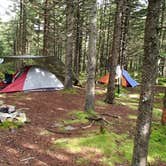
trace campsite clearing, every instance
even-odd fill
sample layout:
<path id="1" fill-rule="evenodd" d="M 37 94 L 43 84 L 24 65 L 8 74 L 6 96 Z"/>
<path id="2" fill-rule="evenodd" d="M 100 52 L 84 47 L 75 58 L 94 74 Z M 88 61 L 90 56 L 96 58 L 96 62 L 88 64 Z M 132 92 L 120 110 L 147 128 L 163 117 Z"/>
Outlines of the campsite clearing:
<path id="1" fill-rule="evenodd" d="M 89 125 L 89 124 L 86 118 L 86 114 L 82 111 L 84 107 L 84 97 L 85 93 L 84 89 L 74 89 L 74 91 L 70 92 L 62 90 L 63 91 L 42 92 L 16 93 L 0 94 L 0 100 L 7 104 L 14 105 L 18 108 L 24 110 L 27 116 L 30 120 L 30 122 L 20 128 L 0 129 L 0 142 L 1 146 L 0 153 L 0 165 L 20 165 L 24 165 L 71 166 L 121 166 L 128 166 L 131 158 L 133 134 L 137 114 L 136 107 L 129 108 L 130 103 L 135 106 L 138 102 L 139 94 L 138 96 L 139 86 L 135 89 L 127 89 L 121 97 L 118 97 L 117 104 L 113 105 L 109 105 L 103 102 L 104 96 L 104 90 L 99 87 L 97 88 L 96 105 L 96 109 L 97 113 L 105 117 L 111 124 L 106 126 L 107 130 L 104 134 L 99 134 L 100 125 L 96 123 L 88 128 L 81 128 Z M 166 160 L 165 145 L 160 141 L 164 141 L 164 136 L 162 132 L 166 129 L 160 125 L 160 119 L 162 104 L 162 98 L 158 94 L 155 104 L 155 113 L 153 119 L 153 129 L 152 138 L 150 144 L 149 162 L 154 163 L 151 165 L 158 166 L 162 166 L 166 165 Z M 156 131 L 161 133 L 157 133 L 158 137 L 156 139 Z M 157 164 L 152 162 L 156 160 Z"/>

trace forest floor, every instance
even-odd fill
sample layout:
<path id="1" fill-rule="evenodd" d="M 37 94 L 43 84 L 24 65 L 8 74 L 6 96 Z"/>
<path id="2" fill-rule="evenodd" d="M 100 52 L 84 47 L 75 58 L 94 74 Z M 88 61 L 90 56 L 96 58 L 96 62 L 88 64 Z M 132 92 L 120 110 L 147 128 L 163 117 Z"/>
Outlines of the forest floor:
<path id="1" fill-rule="evenodd" d="M 126 146 L 129 138 L 131 141 L 133 138 L 136 122 L 137 108 L 136 99 L 138 102 L 138 89 L 129 89 L 122 93 L 122 98 L 118 97 L 115 105 L 110 105 L 103 102 L 105 94 L 105 91 L 103 87 L 98 87 L 96 90 L 96 112 L 111 123 L 107 126 L 107 131 L 104 135 L 100 134 L 100 125 L 96 123 L 88 127 L 89 123 L 82 113 L 84 109 L 85 92 L 85 88 L 77 88 L 72 91 L 61 91 L 39 92 L 18 93 L 0 94 L 0 100 L 5 104 L 15 105 L 17 109 L 22 109 L 26 114 L 29 120 L 30 121 L 19 128 L 12 128 L 6 129 L 0 128 L 0 166 L 22 166 L 26 165 L 33 166 L 108 166 L 128 166 L 129 164 L 127 155 L 132 153 L 132 147 L 127 147 L 129 148 L 128 152 L 122 152 L 121 146 L 124 142 Z M 104 150 L 103 148 L 104 144 L 98 143 L 100 144 L 93 145 L 93 139 L 95 141 L 104 139 L 103 142 L 108 142 Z M 166 163 L 159 161 L 152 165 L 157 166 L 166 166 Z M 160 107 L 162 104 L 162 100 L 158 99 L 157 103 Z M 133 97 L 129 104 L 129 97 Z M 159 119 L 155 119 L 156 122 L 160 123 Z M 108 140 L 105 138 L 110 138 L 113 140 Z M 80 144 L 80 148 L 76 147 Z M 113 135 L 111 138 L 109 134 Z M 111 150 L 114 145 L 114 149 L 110 151 Z M 83 146 L 89 144 L 89 146 Z"/>

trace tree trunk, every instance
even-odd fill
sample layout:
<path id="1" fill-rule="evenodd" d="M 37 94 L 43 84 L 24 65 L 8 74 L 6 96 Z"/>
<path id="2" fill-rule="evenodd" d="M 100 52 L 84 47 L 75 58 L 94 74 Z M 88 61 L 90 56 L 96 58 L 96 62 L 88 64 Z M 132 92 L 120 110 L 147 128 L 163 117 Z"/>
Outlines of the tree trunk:
<path id="1" fill-rule="evenodd" d="M 111 4 L 109 8 L 110 8 L 109 11 L 110 9 L 109 14 L 109 21 L 107 27 L 107 35 L 106 50 L 106 60 L 107 58 L 106 64 L 105 73 L 108 71 L 109 67 L 110 67 L 108 62 L 110 61 L 108 61 L 110 54 L 110 48 L 111 48 L 110 44 L 110 40 L 111 36 L 110 38 L 111 34 L 111 15 L 112 11 Z"/>
<path id="2" fill-rule="evenodd" d="M 102 19 L 101 20 L 102 24 L 101 22 L 101 30 L 100 28 L 101 34 L 101 41 L 100 45 L 101 43 L 99 55 L 100 55 L 100 60 L 99 64 L 100 62 L 99 68 L 100 66 L 100 75 L 103 75 L 103 71 L 105 71 L 106 62 L 105 58 L 106 60 L 105 53 L 105 44 L 106 28 L 105 18 L 106 16 L 106 9 L 107 5 L 105 0 L 103 2 L 103 7 L 104 5 L 103 9 L 103 13 L 101 15 Z"/>
<path id="3" fill-rule="evenodd" d="M 144 48 L 143 70 L 142 77 L 142 82 L 140 98 L 139 106 L 138 110 L 138 114 L 136 130 L 135 138 L 134 143 L 133 155 L 132 162 L 132 166 L 145 166 L 147 165 L 148 145 L 150 134 L 152 117 L 152 113 L 154 96 L 154 89 L 155 82 L 157 75 L 157 59 L 159 55 L 159 38 L 158 34 L 159 20 L 159 16 L 161 0 L 149 0 L 148 10 L 147 15 L 145 27 Z"/>
<path id="4" fill-rule="evenodd" d="M 25 55 L 26 54 L 27 38 L 27 31 L 26 22 L 27 18 L 26 13 L 26 4 L 25 0 L 20 0 L 20 14 L 19 27 L 17 42 L 17 47 L 14 48 L 18 48 L 17 50 L 17 54 L 21 55 Z M 21 60 L 20 60 L 16 62 L 15 66 L 16 70 L 20 69 L 23 65 L 23 61 Z"/>
<path id="5" fill-rule="evenodd" d="M 116 72 L 115 72 L 118 60 L 119 53 L 120 51 L 121 35 L 121 25 L 122 13 L 123 1 L 125 0 L 120 0 L 118 1 L 117 2 L 116 13 L 115 17 L 114 30 L 113 41 L 111 53 L 112 54 L 110 60 L 110 74 L 109 81 L 107 89 L 106 102 L 112 104 L 114 103 L 115 94 L 115 78 Z"/>
<path id="6" fill-rule="evenodd" d="M 166 57 L 164 61 L 163 73 L 163 77 L 166 77 Z"/>
<path id="7" fill-rule="evenodd" d="M 49 8 L 48 10 L 49 6 L 49 0 L 45 0 L 44 9 L 44 27 L 43 42 L 43 55 L 45 56 L 49 55 Z"/>
<path id="8" fill-rule="evenodd" d="M 87 43 L 88 37 L 86 32 L 84 40 L 85 42 L 83 50 L 83 54 L 82 67 L 82 72 L 85 72 L 86 68 L 86 64 L 87 54 Z"/>
<path id="9" fill-rule="evenodd" d="M 166 87 L 165 89 L 165 94 L 163 100 L 163 109 L 161 123 L 164 125 L 166 125 Z"/>
<path id="10" fill-rule="evenodd" d="M 66 89 L 68 89 L 72 88 L 72 65 L 73 49 L 73 39 L 74 27 L 73 23 L 74 25 L 74 1 L 72 0 L 70 1 L 66 0 L 66 13 L 67 21 L 66 19 L 67 27 L 67 32 L 66 49 L 65 66 L 65 84 L 64 84 Z"/>
<path id="11" fill-rule="evenodd" d="M 22 24 L 23 22 L 22 27 L 22 43 L 21 54 L 24 55 L 26 54 L 27 50 L 26 48 L 27 44 L 27 27 L 26 26 L 27 22 L 26 24 L 27 20 L 26 7 L 26 5 L 24 1 L 23 4 L 23 9 L 22 13 L 23 11 L 22 16 L 23 14 L 22 20 Z"/>
<path id="12" fill-rule="evenodd" d="M 23 22 L 23 4 L 24 0 L 20 0 L 20 14 L 19 27 L 18 40 L 18 54 L 22 54 L 22 36 Z"/>
<path id="13" fill-rule="evenodd" d="M 102 71 L 100 67 L 101 64 L 100 63 L 99 58 L 100 60 L 100 56 L 101 42 L 102 36 L 101 32 L 103 20 L 102 22 L 102 7 L 101 6 L 103 5 L 100 5 L 99 8 L 99 17 L 100 15 L 99 22 L 99 26 L 98 39 L 98 43 L 96 44 L 98 44 L 96 56 L 96 72 L 97 74 L 99 70 L 100 72 L 100 77 L 102 74 L 101 75 Z"/>
<path id="14" fill-rule="evenodd" d="M 121 40 L 121 46 L 120 57 L 120 61 L 119 59 L 120 63 L 119 64 L 125 68 L 126 68 L 127 64 L 126 59 L 127 55 L 127 51 L 126 53 L 127 50 L 128 38 L 129 20 L 130 16 L 130 4 L 129 0 L 125 0 L 124 2 L 123 13 L 122 17 L 123 17 L 122 21 L 122 25 Z"/>
<path id="15" fill-rule="evenodd" d="M 85 111 L 94 110 L 95 91 L 95 79 L 96 61 L 96 40 L 97 32 L 96 28 L 97 20 L 97 4 L 96 0 L 91 0 L 90 5 L 91 5 L 90 10 L 91 8 L 90 15 L 90 25 L 89 30 L 90 30 L 89 34 L 89 38 L 88 55 L 88 64 L 87 69 L 88 73 L 86 89 L 85 107 Z"/>
<path id="16" fill-rule="evenodd" d="M 80 16 L 80 2 L 81 1 L 77 0 L 77 4 L 76 15 L 76 38 L 75 49 L 74 64 L 74 70 L 76 77 L 77 78 L 79 79 L 80 66 L 81 50 L 82 42 L 81 44 L 82 40 L 82 31 L 81 33 L 82 24 Z"/>

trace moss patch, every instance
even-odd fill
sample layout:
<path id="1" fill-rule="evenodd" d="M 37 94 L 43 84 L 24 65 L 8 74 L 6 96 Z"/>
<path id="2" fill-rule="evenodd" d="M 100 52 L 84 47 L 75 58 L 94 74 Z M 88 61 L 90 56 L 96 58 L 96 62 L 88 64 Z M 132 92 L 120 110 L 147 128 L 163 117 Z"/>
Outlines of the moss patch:
<path id="1" fill-rule="evenodd" d="M 82 155 L 86 154 L 87 159 L 91 159 L 93 158 L 99 162 L 102 162 L 103 164 L 107 164 L 111 166 L 115 164 L 116 163 L 122 163 L 127 162 L 130 158 L 132 150 L 132 140 L 128 139 L 126 135 L 118 135 L 114 133 L 107 133 L 103 134 L 92 134 L 88 136 L 84 137 L 67 139 L 59 139 L 53 142 L 55 147 L 57 148 L 64 149 L 69 152 L 72 153 L 76 153 Z M 90 158 L 87 157 L 90 156 Z"/>
<path id="2" fill-rule="evenodd" d="M 12 129 L 16 129 L 19 128 L 23 126 L 23 123 L 19 122 L 5 121 L 1 123 L 0 124 L 0 128 L 3 129 L 10 129 L 8 128 Z"/>
<path id="3" fill-rule="evenodd" d="M 152 131 L 150 139 L 149 148 L 149 159 L 151 162 L 155 162 L 153 161 L 158 160 L 166 162 L 166 150 L 165 152 L 166 146 L 166 126 L 161 126 L 163 125 L 154 123 L 152 126 Z"/>

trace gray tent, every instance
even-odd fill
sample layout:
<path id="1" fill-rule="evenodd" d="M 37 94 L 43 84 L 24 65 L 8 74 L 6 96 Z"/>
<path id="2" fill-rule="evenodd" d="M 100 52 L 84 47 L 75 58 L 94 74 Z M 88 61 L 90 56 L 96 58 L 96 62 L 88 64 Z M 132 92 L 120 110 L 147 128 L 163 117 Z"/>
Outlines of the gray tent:
<path id="1" fill-rule="evenodd" d="M 33 91 L 40 90 L 44 90 L 53 89 L 60 90 L 58 89 L 63 89 L 64 87 L 61 81 L 52 73 L 45 69 L 40 68 L 40 67 L 33 66 L 29 66 L 22 69 L 16 73 L 15 74 L 13 77 L 12 83 L 8 85 L 3 89 L 0 92 L 11 92 L 24 91 L 35 90 Z"/>

